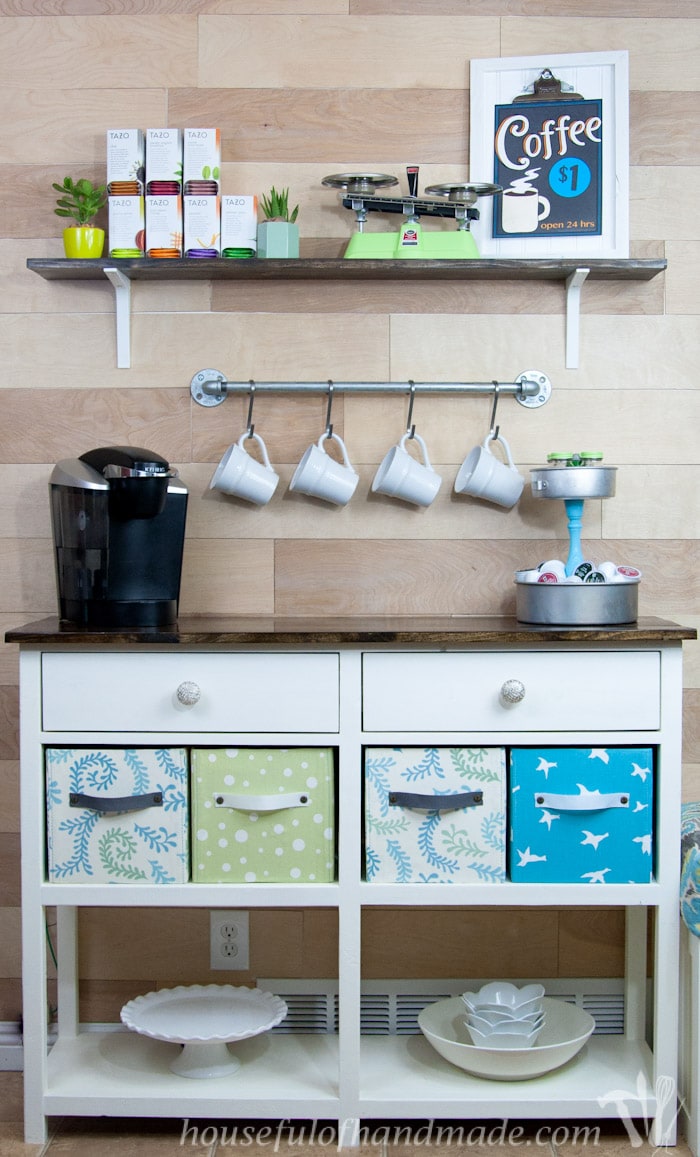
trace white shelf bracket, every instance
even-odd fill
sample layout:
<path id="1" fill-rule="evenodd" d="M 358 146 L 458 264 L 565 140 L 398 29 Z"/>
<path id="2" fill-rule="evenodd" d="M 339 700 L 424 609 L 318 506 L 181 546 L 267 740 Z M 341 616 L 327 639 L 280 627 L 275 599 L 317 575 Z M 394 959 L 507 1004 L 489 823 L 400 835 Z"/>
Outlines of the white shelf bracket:
<path id="1" fill-rule="evenodd" d="M 566 353 L 565 362 L 566 368 L 578 368 L 579 364 L 580 299 L 582 286 L 590 272 L 589 268 L 580 267 L 566 278 Z"/>
<path id="2" fill-rule="evenodd" d="M 114 288 L 115 298 L 116 340 L 117 352 L 117 368 L 130 368 L 130 334 L 131 312 L 131 281 L 122 271 L 114 267 L 105 267 L 103 272 Z"/>

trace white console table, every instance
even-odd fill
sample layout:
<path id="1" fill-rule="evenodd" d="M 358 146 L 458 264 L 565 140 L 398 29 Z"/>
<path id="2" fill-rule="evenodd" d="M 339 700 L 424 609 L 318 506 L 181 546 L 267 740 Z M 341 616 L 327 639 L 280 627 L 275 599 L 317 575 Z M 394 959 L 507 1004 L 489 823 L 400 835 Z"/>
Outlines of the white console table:
<path id="1" fill-rule="evenodd" d="M 9 632 L 6 640 L 20 644 L 22 865 L 26 1141 L 45 1141 L 47 1116 L 58 1115 L 337 1120 L 347 1145 L 358 1121 L 375 1119 L 602 1118 L 619 1114 L 616 1103 L 604 1100 L 613 1089 L 643 1090 L 656 1143 L 674 1143 L 676 1101 L 656 1097 L 661 1083 L 675 1087 L 677 1058 L 678 886 L 681 750 L 682 642 L 696 633 L 663 620 L 647 619 L 629 627 L 560 629 L 523 626 L 514 620 L 448 617 L 432 619 L 184 619 L 172 629 L 104 633 L 44 620 Z M 364 746 L 515 746 L 652 746 L 656 760 L 655 877 L 645 884 L 379 884 L 362 879 L 362 754 Z M 625 1033 L 592 1037 L 581 1054 L 559 1071 L 524 1082 L 500 1082 L 473 1078 L 440 1058 L 422 1037 L 360 1035 L 360 942 L 362 909 L 377 905 L 442 906 L 457 909 L 482 905 L 622 906 L 627 910 Z M 336 752 L 338 783 L 338 873 L 335 883 L 114 885 L 47 881 L 44 749 L 96 745 L 111 746 L 324 746 Z M 243 1067 L 233 1076 L 195 1081 L 172 1074 L 167 1061 L 174 1047 L 133 1033 L 82 1031 L 78 1022 L 77 911 L 85 905 L 213 908 L 324 907 L 338 909 L 339 1034 L 266 1036 L 265 1047 L 235 1046 Z M 58 925 L 58 1039 L 48 1047 L 44 909 L 56 906 Z M 646 928 L 648 910 L 655 913 L 653 997 L 647 1019 Z M 503 683 L 514 678 L 523 684 L 523 701 L 507 706 L 499 695 Z M 199 685 L 199 701 L 184 709 L 175 696 L 183 681 Z"/>

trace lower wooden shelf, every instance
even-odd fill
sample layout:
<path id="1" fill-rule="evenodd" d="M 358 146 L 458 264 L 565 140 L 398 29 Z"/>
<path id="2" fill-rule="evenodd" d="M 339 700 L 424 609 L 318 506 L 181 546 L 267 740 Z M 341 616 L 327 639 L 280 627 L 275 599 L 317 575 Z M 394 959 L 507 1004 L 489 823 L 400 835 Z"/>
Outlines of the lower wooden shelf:
<path id="1" fill-rule="evenodd" d="M 522 1081 L 498 1081 L 471 1076 L 441 1058 L 422 1036 L 367 1037 L 362 1039 L 360 1107 L 362 1116 L 406 1117 L 409 1106 L 411 1115 L 438 1118 L 497 1118 L 510 1117 L 563 1119 L 577 1117 L 620 1117 L 619 1099 L 605 1104 L 606 1098 L 617 1090 L 629 1090 L 629 1116 L 654 1116 L 656 1105 L 653 1087 L 651 1051 L 644 1042 L 631 1042 L 621 1035 L 600 1035 L 591 1037 L 581 1052 L 564 1066 L 543 1076 Z M 644 1105 L 635 1100 L 641 1088 L 647 1090 Z"/>
<path id="2" fill-rule="evenodd" d="M 338 1036 L 330 1034 L 269 1034 L 230 1046 L 242 1065 L 237 1074 L 200 1081 L 177 1076 L 168 1068 L 177 1046 L 122 1031 L 84 1032 L 73 1038 L 59 1038 L 49 1055 L 42 1111 L 48 1115 L 175 1117 L 336 1119 L 340 1113 Z M 592 1037 L 578 1056 L 557 1071 L 526 1081 L 496 1081 L 473 1077 L 442 1060 L 421 1035 L 368 1037 L 361 1039 L 359 1092 L 349 1098 L 359 1118 L 430 1119 L 545 1118 L 553 1119 L 621 1117 L 621 1090 L 626 1091 L 629 1116 L 653 1118 L 656 1108 L 652 1072 L 652 1054 L 645 1043 L 627 1041 L 622 1035 L 600 1035 Z"/>
<path id="3" fill-rule="evenodd" d="M 338 1038 L 329 1034 L 268 1034 L 235 1043 L 229 1047 L 242 1064 L 236 1073 L 213 1079 L 191 1079 L 172 1073 L 169 1066 L 179 1046 L 123 1031 L 87 1032 L 72 1038 L 59 1037 L 49 1055 L 42 1111 L 48 1115 L 88 1115 L 162 1117 L 210 1116 L 220 1118 L 336 1118 L 338 1111 Z"/>

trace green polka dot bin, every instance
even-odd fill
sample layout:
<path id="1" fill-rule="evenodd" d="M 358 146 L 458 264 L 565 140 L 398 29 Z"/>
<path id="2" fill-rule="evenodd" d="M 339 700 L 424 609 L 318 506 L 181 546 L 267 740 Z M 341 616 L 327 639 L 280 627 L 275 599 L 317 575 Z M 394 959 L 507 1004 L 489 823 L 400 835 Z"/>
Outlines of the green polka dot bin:
<path id="1" fill-rule="evenodd" d="M 258 748 L 193 749 L 191 760 L 191 791 L 192 813 L 191 845 L 192 881 L 198 883 L 244 882 L 249 883 L 311 883 L 335 880 L 335 775 L 333 750 L 329 748 L 262 749 Z"/>

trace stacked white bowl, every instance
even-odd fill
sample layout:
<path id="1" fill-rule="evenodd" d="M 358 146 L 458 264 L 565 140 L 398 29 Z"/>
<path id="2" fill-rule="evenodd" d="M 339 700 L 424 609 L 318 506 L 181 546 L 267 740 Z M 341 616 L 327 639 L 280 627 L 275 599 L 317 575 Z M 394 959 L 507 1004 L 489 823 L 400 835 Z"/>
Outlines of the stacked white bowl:
<path id="1" fill-rule="evenodd" d="M 461 998 L 467 1011 L 465 1024 L 474 1044 L 485 1048 L 514 1049 L 531 1047 L 536 1041 L 545 1021 L 542 999 L 545 991 L 541 984 L 530 984 L 519 988 L 510 982 L 496 981 L 485 985 L 477 992 L 464 992 Z"/>

